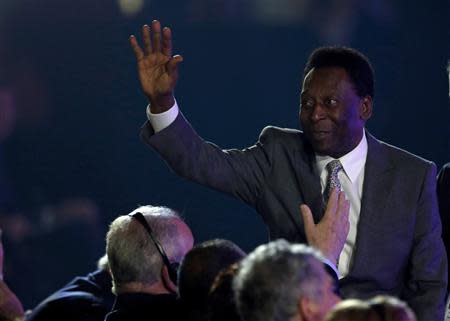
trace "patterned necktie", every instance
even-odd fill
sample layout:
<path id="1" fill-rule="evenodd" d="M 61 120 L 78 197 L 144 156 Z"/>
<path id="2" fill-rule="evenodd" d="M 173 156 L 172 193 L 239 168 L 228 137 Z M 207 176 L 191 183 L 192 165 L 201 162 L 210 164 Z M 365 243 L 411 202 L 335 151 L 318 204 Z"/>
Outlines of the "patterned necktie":
<path id="1" fill-rule="evenodd" d="M 328 170 L 328 175 L 325 189 L 324 194 L 324 198 L 325 204 L 327 204 L 330 194 L 333 188 L 338 188 L 338 190 L 341 190 L 341 184 L 339 180 L 338 175 L 339 171 L 343 170 L 342 164 L 341 164 L 339 160 L 334 160 L 329 162 L 326 166 L 327 172 Z"/>

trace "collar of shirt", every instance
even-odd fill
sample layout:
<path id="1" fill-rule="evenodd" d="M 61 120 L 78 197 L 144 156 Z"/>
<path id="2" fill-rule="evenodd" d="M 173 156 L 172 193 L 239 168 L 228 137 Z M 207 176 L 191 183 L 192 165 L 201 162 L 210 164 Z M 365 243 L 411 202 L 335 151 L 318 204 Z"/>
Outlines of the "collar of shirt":
<path id="1" fill-rule="evenodd" d="M 346 175 L 353 184 L 365 165 L 367 153 L 368 146 L 365 131 L 363 131 L 363 136 L 359 144 L 351 151 L 345 155 L 339 158 L 344 170 Z M 327 173 L 325 168 L 328 163 L 335 159 L 329 156 L 322 156 L 315 154 L 315 162 L 316 170 L 320 177 L 321 177 L 321 181 L 326 181 Z"/>

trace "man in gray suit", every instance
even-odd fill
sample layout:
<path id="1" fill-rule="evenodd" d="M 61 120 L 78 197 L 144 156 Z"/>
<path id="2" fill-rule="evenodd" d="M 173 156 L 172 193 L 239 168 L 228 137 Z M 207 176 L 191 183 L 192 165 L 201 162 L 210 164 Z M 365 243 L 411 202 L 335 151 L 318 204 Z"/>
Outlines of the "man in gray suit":
<path id="1" fill-rule="evenodd" d="M 408 302 L 422 321 L 442 321 L 447 280 L 447 261 L 441 237 L 441 226 L 436 199 L 436 168 L 434 164 L 376 139 L 365 130 L 365 123 L 372 115 L 373 87 L 373 71 L 367 58 L 355 50 L 347 48 L 320 48 L 312 53 L 305 68 L 301 97 L 300 121 L 304 131 L 266 126 L 255 145 L 243 150 L 223 150 L 199 137 L 179 111 L 173 94 L 178 75 L 177 66 L 184 59 L 178 55 L 172 56 L 171 32 L 169 28 L 161 29 L 159 21 L 153 21 L 151 27 L 143 27 L 143 50 L 133 35 L 130 40 L 137 59 L 139 78 L 144 92 L 150 103 L 147 112 L 149 120 L 143 127 L 141 135 L 145 142 L 154 148 L 179 175 L 224 192 L 242 200 L 255 208 L 266 223 L 271 239 L 284 238 L 292 242 L 323 244 L 329 239 L 341 234 L 346 225 L 339 221 L 346 218 L 324 216 L 324 205 L 333 187 L 344 191 L 350 202 L 349 231 L 342 252 L 329 251 L 335 255 L 326 256 L 338 265 L 342 293 L 347 297 L 356 296 L 364 298 L 383 293 L 397 296 Z"/>

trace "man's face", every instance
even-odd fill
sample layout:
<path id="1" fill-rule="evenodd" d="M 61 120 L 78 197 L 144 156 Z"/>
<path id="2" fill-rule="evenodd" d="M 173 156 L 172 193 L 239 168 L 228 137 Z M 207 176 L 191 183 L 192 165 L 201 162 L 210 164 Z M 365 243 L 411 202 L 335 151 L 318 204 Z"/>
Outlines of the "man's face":
<path id="1" fill-rule="evenodd" d="M 341 301 L 341 298 L 335 294 L 334 287 L 335 286 L 332 278 L 326 271 L 322 263 L 318 261 L 314 263 L 316 272 L 320 274 L 314 285 L 315 287 L 319 287 L 317 292 L 321 294 L 319 299 L 302 299 L 304 300 L 300 314 L 302 320 L 309 321 L 322 321 L 329 312 L 335 305 Z"/>
<path id="2" fill-rule="evenodd" d="M 305 134 L 312 145 L 315 152 L 321 155 L 327 155 L 337 158 L 341 157 L 355 148 L 361 140 L 363 133 L 365 121 L 371 116 L 372 106 L 372 99 L 368 96 L 362 98 L 357 95 L 352 83 L 345 69 L 338 67 L 325 67 L 327 68 L 312 69 L 306 76 L 304 80 L 301 94 L 300 121 Z"/>
<path id="3" fill-rule="evenodd" d="M 322 315 L 320 320 L 324 319 L 325 317 L 328 313 L 335 305 L 341 301 L 341 298 L 337 295 L 335 294 L 334 289 L 334 283 L 331 277 L 324 271 L 325 275 L 324 280 L 325 278 L 325 282 L 323 282 L 323 287 L 322 291 L 323 295 L 321 304 L 322 308 L 323 315 Z"/>

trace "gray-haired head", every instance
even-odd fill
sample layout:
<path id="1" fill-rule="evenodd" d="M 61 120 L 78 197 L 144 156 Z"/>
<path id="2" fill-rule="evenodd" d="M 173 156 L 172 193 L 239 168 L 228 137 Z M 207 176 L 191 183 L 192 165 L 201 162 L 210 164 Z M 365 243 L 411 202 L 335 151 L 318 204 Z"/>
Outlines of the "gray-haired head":
<path id="1" fill-rule="evenodd" d="M 155 245 L 144 228 L 139 222 L 128 215 L 123 215 L 116 218 L 111 224 L 106 239 L 106 249 L 109 265 L 113 279 L 113 291 L 119 293 L 122 285 L 132 282 L 150 285 L 161 280 L 161 274 L 164 264 L 162 258 Z M 131 213 L 141 212 L 144 216 L 150 227 L 153 235 L 159 242 L 162 246 L 168 257 L 170 262 L 180 262 L 186 253 L 192 248 L 193 242 L 193 238 L 190 229 L 181 219 L 175 211 L 166 207 L 152 206 L 141 206 Z"/>
<path id="2" fill-rule="evenodd" d="M 326 313 L 339 300 L 332 291 L 332 283 L 323 266 L 323 258 L 320 253 L 308 246 L 297 244 L 291 244 L 284 240 L 278 240 L 258 247 L 241 262 L 241 266 L 233 284 L 235 292 L 236 300 L 241 318 L 245 321 L 284 321 L 289 320 L 301 314 L 299 308 L 301 299 L 305 299 L 321 309 L 315 314 L 322 319 Z M 309 319 L 302 316 L 300 320 Z"/>
<path id="3" fill-rule="evenodd" d="M 108 258 L 106 254 L 104 254 L 97 262 L 97 269 L 102 270 L 108 270 Z"/>

